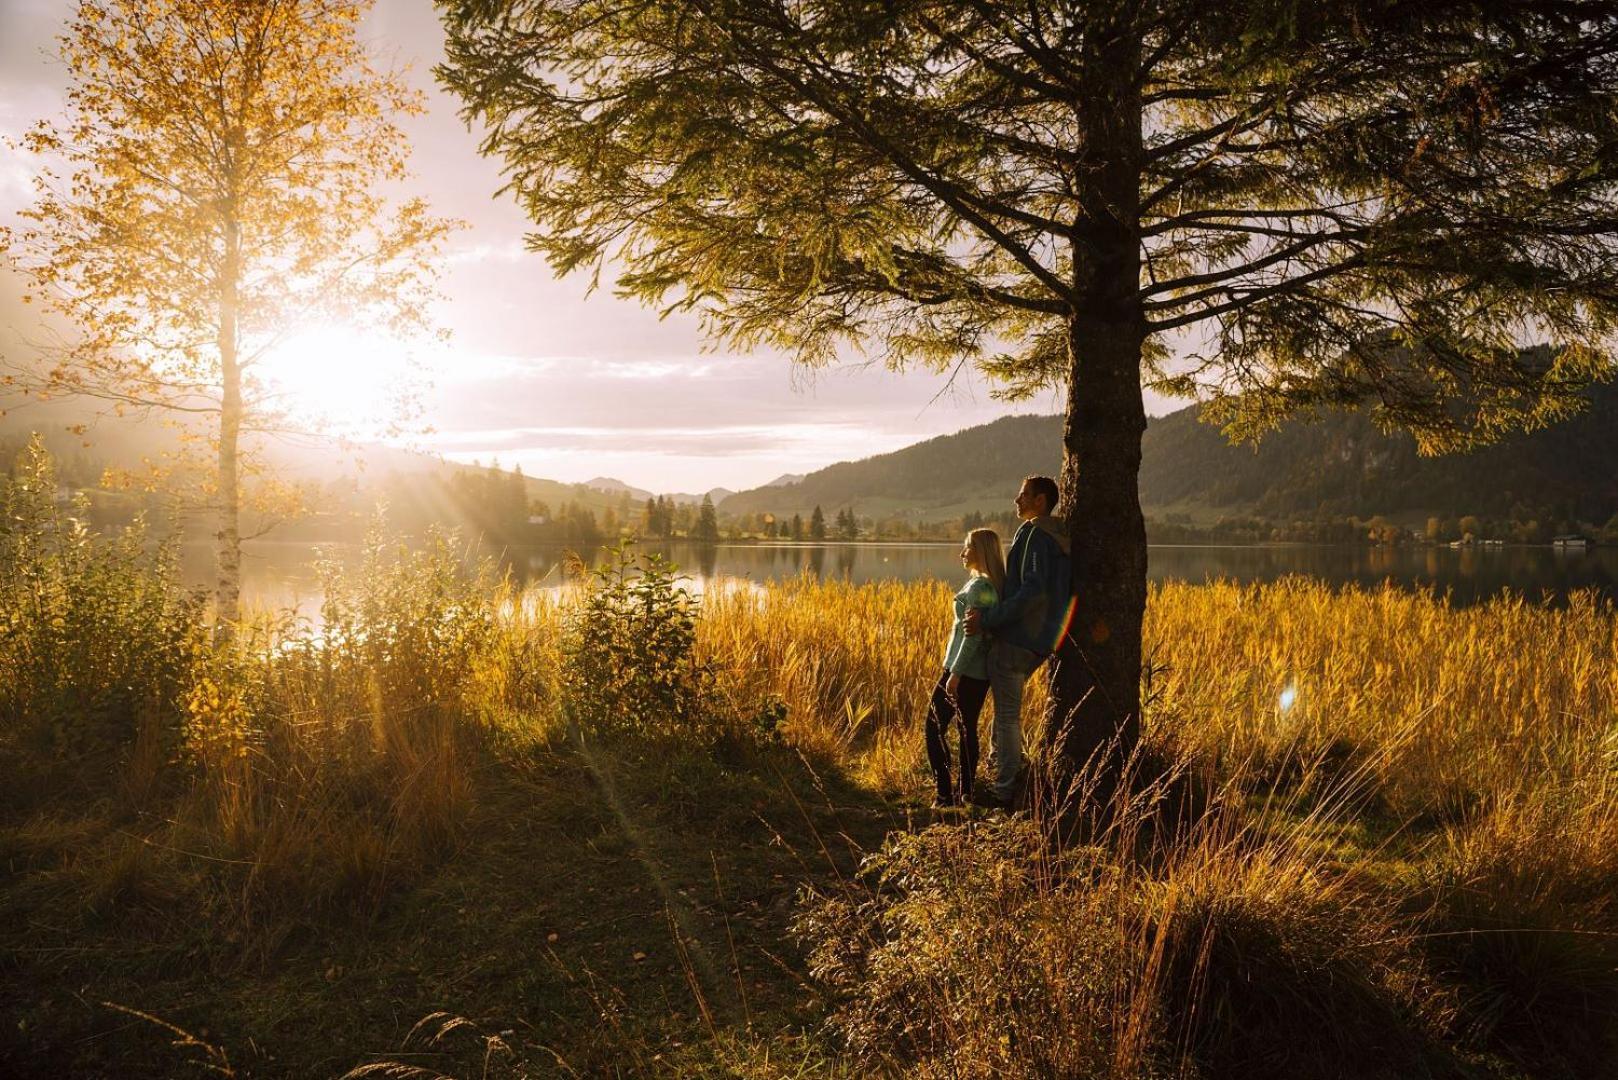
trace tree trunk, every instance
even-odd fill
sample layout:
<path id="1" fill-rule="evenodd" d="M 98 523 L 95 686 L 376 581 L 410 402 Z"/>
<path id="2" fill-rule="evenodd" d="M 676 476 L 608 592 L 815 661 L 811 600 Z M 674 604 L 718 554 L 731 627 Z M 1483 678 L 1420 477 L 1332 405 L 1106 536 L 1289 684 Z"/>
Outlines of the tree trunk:
<path id="1" fill-rule="evenodd" d="M 231 637 L 240 614 L 241 545 L 239 523 L 240 500 L 238 451 L 242 417 L 241 377 L 237 347 L 237 290 L 239 271 L 239 235 L 234 220 L 226 223 L 225 253 L 221 276 L 219 342 L 221 369 L 221 406 L 218 451 L 217 499 L 218 503 L 216 618 L 216 637 L 224 641 Z"/>
<path id="2" fill-rule="evenodd" d="M 1145 531 L 1138 490 L 1142 435 L 1146 425 L 1140 380 L 1144 322 L 1138 298 L 1140 263 L 1138 208 L 1142 138 L 1137 82 L 1138 46 L 1107 27 L 1087 35 L 1085 72 L 1094 83 L 1076 105 L 1089 166 L 1081 176 L 1081 209 L 1074 240 L 1075 309 L 1068 323 L 1070 370 L 1061 483 L 1062 505 L 1070 536 L 1075 607 L 1068 644 L 1055 656 L 1050 673 L 1053 714 L 1047 718 L 1047 739 L 1055 753 L 1059 791 L 1084 767 L 1095 768 L 1095 797 L 1109 799 L 1122 766 L 1139 741 L 1140 683 L 1147 558 Z"/>
<path id="3" fill-rule="evenodd" d="M 1089 764 L 1099 768 L 1097 797 L 1107 797 L 1119 769 L 1138 743 L 1143 620 L 1145 607 L 1147 554 L 1144 521 L 1137 492 L 1145 414 L 1139 380 L 1140 335 L 1134 326 L 1117 324 L 1092 315 L 1079 315 L 1071 321 L 1072 372 L 1064 440 L 1062 496 L 1070 536 L 1075 609 L 1067 645 L 1056 654 L 1050 673 L 1053 713 L 1046 725 L 1064 780 Z"/>

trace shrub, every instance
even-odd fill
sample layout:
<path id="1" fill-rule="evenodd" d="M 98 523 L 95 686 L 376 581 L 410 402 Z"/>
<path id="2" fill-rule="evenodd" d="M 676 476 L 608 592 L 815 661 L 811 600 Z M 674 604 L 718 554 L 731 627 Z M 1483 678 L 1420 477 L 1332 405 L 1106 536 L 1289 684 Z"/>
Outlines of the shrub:
<path id="1" fill-rule="evenodd" d="M 1141 947 L 1163 958 L 1147 987 L 1164 1026 L 1203 1076 L 1261 1080 L 1289 1080 L 1294 1077 L 1415 1077 L 1446 1073 L 1446 1063 L 1435 1038 L 1449 1018 L 1450 1000 L 1433 985 L 1412 946 L 1412 926 L 1396 914 L 1392 897 L 1343 872 L 1327 873 L 1294 834 L 1266 841 L 1247 835 L 1230 842 L 1189 844 L 1176 853 L 1160 879 L 1140 882 Z"/>
<path id="2" fill-rule="evenodd" d="M 154 544 L 141 520 L 113 538 L 96 535 L 85 523 L 88 507 L 82 497 L 61 504 L 51 461 L 37 436 L 19 458 L 14 476 L 0 479 L 0 740 L 14 740 L 35 758 L 74 762 L 131 752 L 144 727 L 155 726 L 170 749 L 177 734 L 190 661 L 202 637 L 203 599 L 180 588 L 175 543 Z"/>
<path id="3" fill-rule="evenodd" d="M 935 826 L 915 834 L 896 834 L 864 861 L 862 884 L 841 895 L 810 894 L 794 929 L 811 944 L 809 970 L 830 989 L 836 1002 L 830 1020 L 861 1067 L 965 1078 L 1010 1076 L 1123 1077 L 1145 1075 L 1154 1048 L 1128 1047 L 1120 1026 L 1128 1020 L 1118 1007 L 1138 977 L 1124 927 L 1116 917 L 1125 892 L 1122 880 L 1088 850 L 1069 853 L 1065 874 L 1084 888 L 1056 886 L 1058 866 L 1046 859 L 1037 827 L 1023 819 L 999 819 L 973 827 Z"/>
<path id="4" fill-rule="evenodd" d="M 654 554 L 637 559 L 628 543 L 610 550 L 607 563 L 589 573 L 585 588 L 564 614 L 566 633 L 563 648 L 562 682 L 568 717 L 584 731 L 630 733 L 651 738 L 688 738 L 709 728 L 718 715 L 710 700 L 714 681 L 711 667 L 699 658 L 696 647 L 699 604 L 670 565 Z"/>
<path id="5" fill-rule="evenodd" d="M 380 520 L 367 536 L 359 564 L 350 572 L 328 559 L 319 566 L 324 597 L 320 634 L 295 643 L 301 650 L 318 652 L 322 663 L 334 669 L 364 669 L 372 685 L 367 688 L 385 703 L 418 711 L 463 706 L 478 660 L 490 652 L 499 633 L 498 585 L 489 563 L 466 566 L 455 550 L 455 535 L 431 528 L 419 547 L 389 537 Z"/>
<path id="6" fill-rule="evenodd" d="M 192 823 L 201 833 L 187 843 L 215 849 L 244 876 L 226 891 L 238 922 L 252 923 L 279 909 L 342 908 L 365 915 L 412 865 L 451 848 L 471 806 L 475 754 L 487 724 L 533 687 L 506 667 L 532 650 L 536 627 L 502 608 L 511 598 L 485 564 L 466 565 L 449 534 L 431 533 L 424 544 L 411 549 L 388 538 L 379 524 L 371 531 L 356 566 L 321 565 L 325 596 L 320 627 L 300 629 L 272 622 L 249 626 L 199 660 L 187 698 L 186 749 L 196 771 Z"/>

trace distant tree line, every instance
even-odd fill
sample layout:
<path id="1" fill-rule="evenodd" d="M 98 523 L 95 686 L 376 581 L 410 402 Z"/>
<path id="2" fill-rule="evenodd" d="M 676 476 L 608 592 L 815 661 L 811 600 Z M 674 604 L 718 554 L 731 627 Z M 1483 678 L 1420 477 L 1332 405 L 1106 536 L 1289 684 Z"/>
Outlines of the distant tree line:
<path id="1" fill-rule="evenodd" d="M 698 503 L 678 504 L 666 495 L 649 497 L 637 507 L 626 492 L 605 507 L 601 493 L 576 484 L 573 496 L 553 503 L 529 496 L 529 483 L 519 466 L 506 471 L 497 461 L 431 474 L 390 474 L 364 486 L 346 477 L 306 494 L 307 514 L 284 523 L 276 535 L 317 538 L 358 533 L 378 502 L 385 504 L 392 527 L 416 533 L 433 523 L 450 524 L 496 544 L 557 543 L 589 548 L 623 535 L 711 543 L 724 540 L 855 541 L 954 541 L 975 528 L 992 528 L 1008 541 L 1019 525 L 1013 510 L 971 511 L 954 518 L 926 518 L 915 512 L 864 516 L 846 502 L 829 515 L 817 504 L 808 516 L 779 514 L 764 510 L 721 514 L 708 495 Z M 1295 542 L 1331 544 L 1447 543 L 1490 540 L 1540 545 L 1559 535 L 1580 534 L 1602 544 L 1618 544 L 1618 502 L 1602 522 L 1583 521 L 1571 509 L 1518 500 L 1504 513 L 1401 515 L 1404 526 L 1387 515 L 1362 516 L 1333 510 L 1329 499 L 1312 515 L 1233 512 L 1196 521 L 1186 512 L 1166 512 L 1148 519 L 1148 535 L 1153 543 L 1240 543 Z M 142 511 L 157 519 L 173 502 L 162 491 L 107 487 L 105 464 L 94 453 L 81 449 L 60 454 L 58 475 L 63 489 L 87 493 L 93 525 L 122 525 Z M 0 471 L 9 470 L 21 445 L 0 441 Z"/>

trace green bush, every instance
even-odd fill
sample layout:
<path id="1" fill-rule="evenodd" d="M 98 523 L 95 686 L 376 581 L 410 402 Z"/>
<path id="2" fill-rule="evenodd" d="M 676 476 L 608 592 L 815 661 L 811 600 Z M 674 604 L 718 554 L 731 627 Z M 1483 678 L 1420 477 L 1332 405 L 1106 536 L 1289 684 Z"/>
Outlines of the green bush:
<path id="1" fill-rule="evenodd" d="M 63 504 L 50 458 L 37 436 L 22 454 L 11 477 L 0 478 L 0 740 L 12 741 L 25 752 L 71 762 L 131 748 L 145 724 L 160 727 L 165 743 L 177 736 L 184 694 L 194 656 L 204 645 L 204 600 L 180 587 L 175 542 L 154 544 L 143 521 L 109 538 L 94 533 L 85 523 L 88 507 L 82 495 Z"/>
<path id="2" fill-rule="evenodd" d="M 497 605 L 501 596 L 491 565 L 485 561 L 469 568 L 455 551 L 456 535 L 432 528 L 418 547 L 389 537 L 380 521 L 369 531 L 359 564 L 350 571 L 329 560 L 319 566 L 324 596 L 320 634 L 294 639 L 296 650 L 319 657 L 319 662 L 335 674 L 357 668 L 367 673 L 360 685 L 390 707 L 420 710 L 463 706 L 479 659 L 493 651 L 501 630 Z"/>
<path id="3" fill-rule="evenodd" d="M 639 560 L 627 544 L 610 550 L 608 563 L 590 572 L 583 592 L 565 612 L 562 678 L 569 718 L 585 731 L 629 733 L 653 737 L 689 737 L 702 731 L 714 718 L 711 702 L 714 673 L 696 652 L 696 632 L 699 604 L 669 564 L 654 554 Z"/>

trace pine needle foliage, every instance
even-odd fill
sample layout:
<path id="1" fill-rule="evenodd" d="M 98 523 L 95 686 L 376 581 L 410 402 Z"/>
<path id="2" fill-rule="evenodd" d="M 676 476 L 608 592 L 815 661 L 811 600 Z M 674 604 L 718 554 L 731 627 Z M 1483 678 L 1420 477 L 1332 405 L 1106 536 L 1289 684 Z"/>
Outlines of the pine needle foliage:
<path id="1" fill-rule="evenodd" d="M 505 161 L 509 187 L 537 226 L 528 241 L 561 272 L 614 273 L 621 294 L 701 314 L 723 340 L 783 347 L 816 364 L 847 342 L 880 348 L 894 363 L 983 363 L 1021 393 L 1071 376 L 1070 319 L 1083 312 L 1130 324 L 1166 389 L 1230 394 L 1230 418 L 1247 431 L 1299 406 L 1375 399 L 1386 422 L 1412 426 L 1438 448 L 1575 409 L 1577 384 L 1609 372 L 1618 213 L 1611 96 L 1618 85 L 1618 8 L 1609 3 L 1242 4 L 1155 2 L 778 4 L 767 0 L 708 0 L 652 5 L 614 0 L 442 1 L 449 41 L 439 75 L 486 131 L 483 151 Z M 1166 374 L 1163 336 L 1201 322 L 1209 339 L 1194 370 Z M 1516 348 L 1545 340 L 1557 348 L 1526 362 Z"/>

